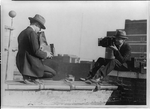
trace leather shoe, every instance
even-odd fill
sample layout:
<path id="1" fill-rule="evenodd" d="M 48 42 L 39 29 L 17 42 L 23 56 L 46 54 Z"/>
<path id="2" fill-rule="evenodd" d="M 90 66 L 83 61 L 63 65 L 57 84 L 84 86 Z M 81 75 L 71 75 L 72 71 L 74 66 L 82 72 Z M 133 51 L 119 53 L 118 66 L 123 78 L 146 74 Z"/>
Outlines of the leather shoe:
<path id="1" fill-rule="evenodd" d="M 85 78 L 80 78 L 81 81 L 85 81 L 91 79 L 92 77 L 93 76 L 88 76 Z"/>
<path id="2" fill-rule="evenodd" d="M 85 81 L 87 79 L 83 78 L 80 78 L 81 81 Z"/>
<path id="3" fill-rule="evenodd" d="M 24 79 L 24 83 L 27 84 L 35 85 L 34 81 L 33 81 L 30 79 Z"/>
<path id="4" fill-rule="evenodd" d="M 42 84 L 43 82 L 38 79 L 34 79 L 36 80 L 33 80 L 35 84 Z"/>
<path id="5" fill-rule="evenodd" d="M 88 84 L 92 84 L 91 80 L 89 79 L 84 81 L 84 82 Z"/>
<path id="6" fill-rule="evenodd" d="M 96 78 L 98 79 L 91 79 L 91 82 L 96 83 L 101 83 L 102 82 L 100 78 Z"/>

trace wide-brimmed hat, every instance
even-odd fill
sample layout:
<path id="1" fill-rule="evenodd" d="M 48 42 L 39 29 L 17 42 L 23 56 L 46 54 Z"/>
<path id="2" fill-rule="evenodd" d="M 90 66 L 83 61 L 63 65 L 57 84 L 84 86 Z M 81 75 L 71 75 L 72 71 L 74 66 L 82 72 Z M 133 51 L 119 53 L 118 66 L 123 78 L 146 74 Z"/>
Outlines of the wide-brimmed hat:
<path id="1" fill-rule="evenodd" d="M 120 29 L 116 30 L 116 32 L 114 36 L 115 36 L 115 38 L 128 39 L 128 38 L 125 31 L 123 30 L 118 30 Z"/>
<path id="2" fill-rule="evenodd" d="M 40 16 L 42 15 L 37 14 L 32 18 L 33 17 L 29 17 L 29 20 L 32 21 L 36 21 L 40 24 L 42 29 L 46 29 L 45 25 L 44 27 L 45 21 L 44 17 Z"/>

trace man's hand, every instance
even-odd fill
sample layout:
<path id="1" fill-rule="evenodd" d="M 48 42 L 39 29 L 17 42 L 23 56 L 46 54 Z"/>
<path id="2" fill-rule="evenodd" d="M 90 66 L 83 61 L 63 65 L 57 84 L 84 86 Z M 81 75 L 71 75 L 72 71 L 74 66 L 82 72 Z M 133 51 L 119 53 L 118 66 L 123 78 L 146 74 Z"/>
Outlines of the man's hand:
<path id="1" fill-rule="evenodd" d="M 46 50 L 47 56 L 47 58 L 52 58 L 53 56 L 51 52 L 47 52 Z"/>
<path id="2" fill-rule="evenodd" d="M 118 51 L 118 48 L 114 45 L 110 46 L 109 48 L 113 50 Z"/>
<path id="3" fill-rule="evenodd" d="M 43 52 L 44 48 L 44 43 L 40 45 L 40 50 L 42 50 Z"/>

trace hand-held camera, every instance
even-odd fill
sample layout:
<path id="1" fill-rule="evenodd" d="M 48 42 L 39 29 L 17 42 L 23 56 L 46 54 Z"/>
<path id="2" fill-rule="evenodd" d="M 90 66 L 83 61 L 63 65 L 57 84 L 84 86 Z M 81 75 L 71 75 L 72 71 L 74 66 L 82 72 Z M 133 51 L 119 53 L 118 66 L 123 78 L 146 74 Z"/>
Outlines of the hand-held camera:
<path id="1" fill-rule="evenodd" d="M 103 38 L 99 38 L 98 42 L 98 46 L 107 47 L 114 45 L 115 41 L 115 36 L 107 36 Z"/>

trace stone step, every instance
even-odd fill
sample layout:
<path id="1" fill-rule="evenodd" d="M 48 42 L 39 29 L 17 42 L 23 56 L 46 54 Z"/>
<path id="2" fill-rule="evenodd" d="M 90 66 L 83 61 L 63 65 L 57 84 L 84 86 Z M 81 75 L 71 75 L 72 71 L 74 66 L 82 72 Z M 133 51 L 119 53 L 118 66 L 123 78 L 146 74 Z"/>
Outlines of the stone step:
<path id="1" fill-rule="evenodd" d="M 142 79 L 146 79 L 146 75 L 147 77 L 146 73 L 140 73 L 129 71 L 118 71 L 114 70 L 112 71 L 107 75 L 109 76 L 113 76 L 127 78 L 135 78 Z"/>
<path id="2" fill-rule="evenodd" d="M 21 81 L 6 81 L 6 86 L 5 90 L 93 90 L 95 88 L 96 84 L 92 83 L 93 84 L 88 84 L 84 82 L 80 81 L 67 82 L 63 80 L 58 81 L 48 80 L 44 80 L 42 84 L 36 85 L 28 85 L 23 83 L 25 82 Z M 103 90 L 107 89 L 109 90 L 113 90 L 118 88 L 118 86 L 112 84 L 106 83 L 108 82 L 104 82 L 99 86 L 99 90 Z"/>

